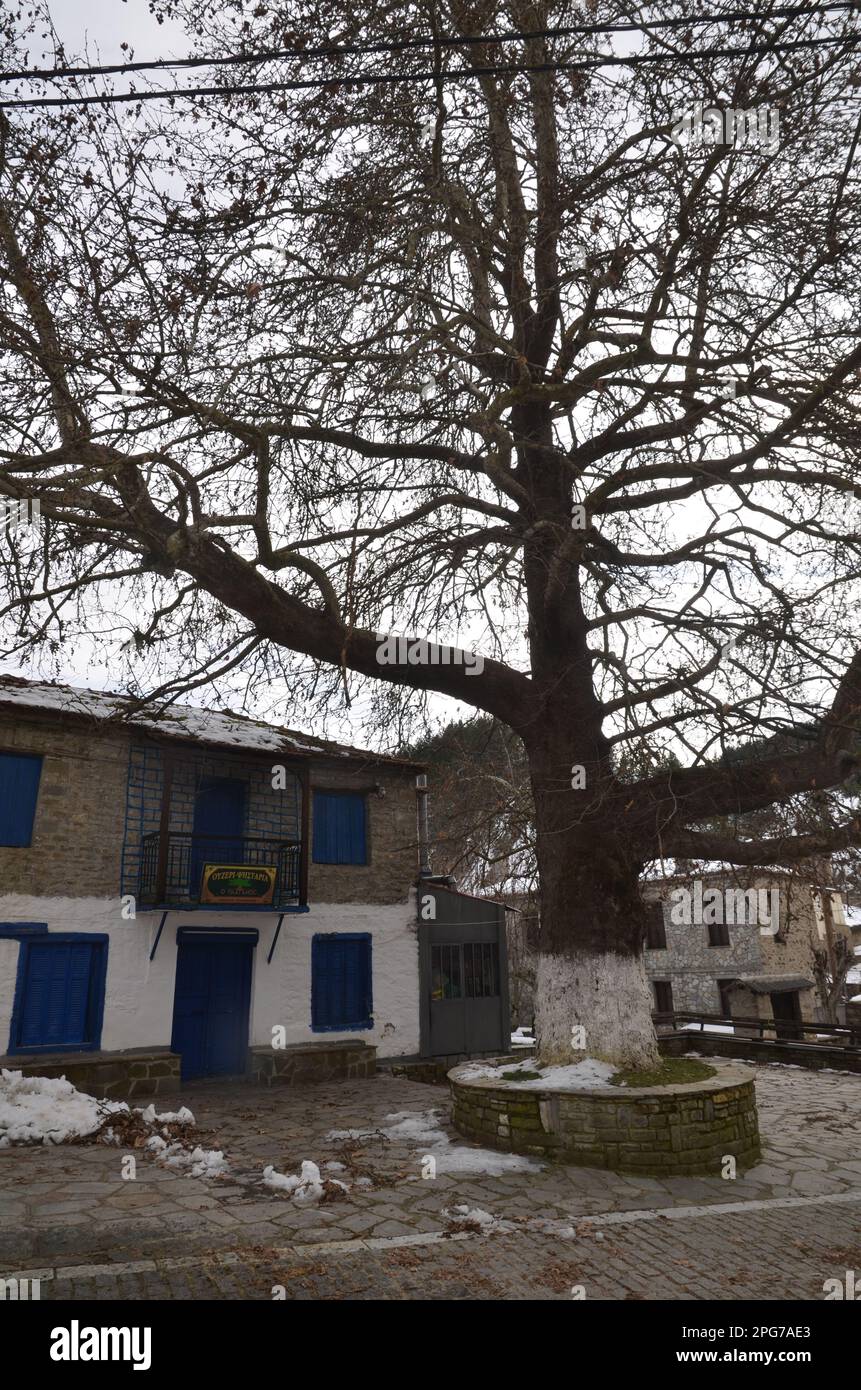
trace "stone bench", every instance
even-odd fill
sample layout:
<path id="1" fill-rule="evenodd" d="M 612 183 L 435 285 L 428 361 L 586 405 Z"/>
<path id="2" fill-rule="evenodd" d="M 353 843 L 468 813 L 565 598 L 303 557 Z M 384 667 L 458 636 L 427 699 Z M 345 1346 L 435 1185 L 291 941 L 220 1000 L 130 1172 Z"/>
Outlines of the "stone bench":
<path id="1" fill-rule="evenodd" d="M 267 1046 L 252 1046 L 249 1050 L 249 1081 L 265 1086 L 301 1084 L 335 1080 L 373 1077 L 376 1069 L 376 1047 L 358 1039 L 353 1040 L 292 1044 L 282 1048 Z"/>

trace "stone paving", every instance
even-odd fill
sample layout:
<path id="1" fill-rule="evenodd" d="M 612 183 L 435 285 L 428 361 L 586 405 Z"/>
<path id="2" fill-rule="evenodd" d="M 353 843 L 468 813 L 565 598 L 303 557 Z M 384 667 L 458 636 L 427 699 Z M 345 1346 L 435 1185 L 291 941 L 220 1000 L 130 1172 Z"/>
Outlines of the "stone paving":
<path id="1" fill-rule="evenodd" d="M 861 1077 L 760 1065 L 757 1086 L 764 1161 L 733 1181 L 712 1177 L 658 1179 L 542 1164 L 530 1172 L 444 1171 L 452 1151 L 375 1132 L 353 1140 L 329 1141 L 330 1130 L 380 1131 L 395 1113 L 447 1124 L 448 1090 L 383 1075 L 364 1081 L 262 1091 L 245 1086 L 200 1086 L 181 1095 L 198 1120 L 194 1142 L 225 1151 L 230 1175 L 216 1179 L 191 1178 L 161 1166 L 138 1149 L 135 1181 L 121 1178 L 122 1149 L 90 1145 L 0 1150 L 0 1277 L 43 1270 L 42 1298 L 270 1298 L 276 1285 L 290 1298 L 570 1299 L 579 1286 L 587 1298 L 822 1298 L 823 1280 L 861 1267 Z M 305 1209 L 260 1182 L 265 1165 L 293 1174 L 304 1159 L 345 1164 L 331 1175 L 351 1183 L 350 1193 Z M 489 1234 L 460 1227 L 444 1213 L 461 1204 L 497 1219 Z M 442 1154 L 438 1177 L 422 1178 L 426 1153 Z M 456 1156 L 479 1152 L 447 1128 Z"/>

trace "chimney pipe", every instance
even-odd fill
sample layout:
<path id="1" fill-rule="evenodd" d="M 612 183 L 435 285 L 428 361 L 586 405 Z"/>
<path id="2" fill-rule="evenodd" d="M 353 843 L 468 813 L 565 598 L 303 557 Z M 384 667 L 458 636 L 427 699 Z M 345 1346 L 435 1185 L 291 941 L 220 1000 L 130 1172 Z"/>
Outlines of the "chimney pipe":
<path id="1" fill-rule="evenodd" d="M 419 859 L 419 878 L 425 878 L 431 877 L 429 845 L 428 791 L 427 778 L 425 773 L 417 775 L 416 780 L 417 804 L 417 820 Z"/>

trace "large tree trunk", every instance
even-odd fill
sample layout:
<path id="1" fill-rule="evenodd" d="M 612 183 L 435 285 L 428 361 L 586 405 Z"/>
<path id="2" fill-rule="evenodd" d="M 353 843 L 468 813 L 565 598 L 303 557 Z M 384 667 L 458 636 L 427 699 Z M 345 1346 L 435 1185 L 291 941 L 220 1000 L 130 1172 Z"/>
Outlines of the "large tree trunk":
<path id="1" fill-rule="evenodd" d="M 604 822 L 588 797 L 578 792 L 557 785 L 548 791 L 546 778 L 534 779 L 538 836 L 537 845 L 541 910 L 535 1008 L 538 1055 L 542 1064 L 567 1064 L 589 1057 L 605 1060 L 621 1069 L 655 1066 L 659 1060 L 649 987 L 646 981 L 642 950 L 644 919 L 638 884 L 642 863 L 634 860 L 622 828 Z"/>
<path id="2" fill-rule="evenodd" d="M 540 900 L 539 958 L 536 983 L 536 1025 L 539 1061 L 564 1065 L 589 1056 L 626 1068 L 656 1065 L 658 1053 L 642 956 L 644 921 L 638 881 L 647 854 L 644 843 L 632 829 L 637 817 L 626 819 L 628 803 L 613 767 L 612 749 L 603 728 L 604 711 L 594 689 L 589 631 L 580 591 L 579 562 L 587 531 L 571 526 L 571 481 L 562 466 L 552 467 L 553 431 L 547 411 L 536 407 L 511 413 L 521 440 L 519 473 L 528 485 L 536 514 L 541 519 L 524 554 L 524 571 L 528 593 L 531 675 L 537 692 L 533 717 L 520 729 L 528 756 L 535 809 Z M 557 545 L 560 528 L 568 528 L 565 544 Z"/>

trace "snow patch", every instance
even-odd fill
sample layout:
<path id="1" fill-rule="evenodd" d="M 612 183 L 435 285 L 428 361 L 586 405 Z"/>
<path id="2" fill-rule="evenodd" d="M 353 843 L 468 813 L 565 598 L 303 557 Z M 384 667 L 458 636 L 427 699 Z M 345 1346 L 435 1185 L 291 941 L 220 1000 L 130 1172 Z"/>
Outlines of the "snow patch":
<path id="1" fill-rule="evenodd" d="M 179 703 L 157 708 L 146 706 L 141 710 L 132 697 L 80 687 L 65 686 L 0 674 L 0 702 L 30 708 L 42 708 L 109 721 L 123 722 L 171 736 L 265 752 L 295 751 L 314 754 L 326 753 L 347 758 L 369 756 L 362 750 L 320 739 L 229 711 L 216 711 Z M 389 755 L 370 755 L 383 761 L 401 761 Z"/>
<path id="2" fill-rule="evenodd" d="M 105 1120 L 112 1116 L 128 1119 L 137 1114 L 145 1127 L 155 1129 L 170 1125 L 188 1127 L 196 1123 L 192 1112 L 184 1106 L 177 1112 L 156 1112 L 154 1105 L 132 1109 L 126 1102 L 97 1099 L 79 1091 L 66 1078 L 26 1077 L 20 1072 L 4 1070 L 0 1071 L 0 1149 L 25 1144 L 55 1145 L 93 1136 L 101 1142 L 111 1144 L 125 1142 Z M 190 1151 L 186 1143 L 154 1132 L 146 1138 L 143 1148 L 167 1166 L 186 1170 L 192 1177 L 217 1177 L 229 1171 L 222 1151 L 205 1150 L 198 1146 Z"/>
<path id="3" fill-rule="evenodd" d="M 192 1112 L 186 1107 L 182 1107 L 176 1112 L 166 1112 L 156 1113 L 154 1104 L 150 1104 L 147 1108 L 139 1111 L 143 1120 L 149 1124 L 176 1124 L 186 1126 L 194 1126 L 195 1118 Z"/>
<path id="4" fill-rule="evenodd" d="M 293 1202 L 298 1206 L 309 1206 L 318 1203 L 324 1195 L 324 1187 L 319 1168 L 316 1164 L 308 1160 L 302 1160 L 299 1175 L 286 1175 L 280 1173 L 270 1164 L 263 1171 L 263 1184 L 271 1189 L 289 1193 Z M 341 1183 L 337 1184 L 345 1190 L 349 1190 Z"/>
<path id="5" fill-rule="evenodd" d="M 391 1141 L 411 1144 L 435 1160 L 437 1173 L 483 1173 L 495 1176 L 515 1172 L 541 1172 L 545 1165 L 537 1160 L 523 1156 L 454 1144 L 440 1126 L 441 1111 L 432 1109 L 425 1112 L 399 1112 L 386 1116 L 384 1125 L 373 1129 L 357 1130 L 332 1130 L 326 1137 L 329 1142 L 342 1142 L 346 1140 L 365 1140 L 382 1137 Z"/>
<path id="6" fill-rule="evenodd" d="M 161 1156 L 167 1166 L 187 1170 L 188 1176 L 209 1178 L 223 1176 L 229 1171 L 229 1166 L 222 1151 L 206 1150 L 198 1146 L 189 1152 L 181 1143 L 177 1142 L 165 1149 Z"/>
<path id="7" fill-rule="evenodd" d="M 25 1077 L 22 1072 L 3 1069 L 0 1073 L 0 1149 L 21 1144 L 56 1145 L 97 1133 L 110 1114 L 129 1113 L 129 1106 L 123 1102 L 98 1100 L 80 1092 L 64 1078 Z"/>
<path id="8" fill-rule="evenodd" d="M 480 1208 L 471 1208 L 466 1204 L 458 1204 L 451 1208 L 442 1210 L 442 1215 L 454 1224 L 481 1228 L 482 1233 L 489 1234 L 491 1230 L 514 1229 L 511 1223 L 502 1221 L 498 1218 Z"/>
<path id="9" fill-rule="evenodd" d="M 590 1058 L 585 1058 L 575 1063 L 542 1067 L 532 1059 L 526 1059 L 510 1066 L 492 1066 L 478 1062 L 464 1064 L 460 1070 L 466 1079 L 489 1079 L 503 1087 L 510 1085 L 522 1089 L 586 1090 L 607 1086 L 616 1074 L 617 1068 L 607 1063 Z M 520 1079 L 515 1074 L 540 1071 L 540 1077 Z M 503 1072 L 510 1076 L 509 1080 L 503 1079 Z"/>

